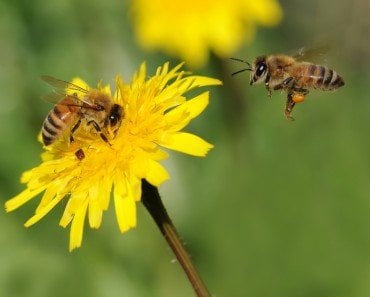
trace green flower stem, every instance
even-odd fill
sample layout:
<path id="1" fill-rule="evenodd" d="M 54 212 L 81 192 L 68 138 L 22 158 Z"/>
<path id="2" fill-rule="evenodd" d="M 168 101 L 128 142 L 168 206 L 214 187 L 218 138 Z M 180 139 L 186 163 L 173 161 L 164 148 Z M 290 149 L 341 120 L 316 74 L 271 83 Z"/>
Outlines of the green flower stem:
<path id="1" fill-rule="evenodd" d="M 157 188 L 149 183 L 144 178 L 142 181 L 142 202 L 156 223 L 169 245 L 173 251 L 186 274 L 195 291 L 196 295 L 199 297 L 209 297 L 211 296 L 200 277 L 189 255 L 181 241 L 177 232 L 162 202 Z"/>

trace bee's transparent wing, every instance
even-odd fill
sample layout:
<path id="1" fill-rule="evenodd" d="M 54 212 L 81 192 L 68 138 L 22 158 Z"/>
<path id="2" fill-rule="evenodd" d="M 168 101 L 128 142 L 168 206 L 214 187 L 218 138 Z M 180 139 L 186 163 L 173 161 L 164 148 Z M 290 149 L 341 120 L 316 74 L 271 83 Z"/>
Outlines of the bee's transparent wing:
<path id="1" fill-rule="evenodd" d="M 321 61 L 325 60 L 325 58 L 331 47 L 329 45 L 325 44 L 323 45 L 322 45 L 310 48 L 304 47 L 300 48 L 293 56 L 297 61 L 307 61 L 305 62 Z"/>
<path id="2" fill-rule="evenodd" d="M 87 94 L 88 90 L 81 87 L 75 84 L 47 75 L 42 75 L 41 79 L 51 86 L 53 87 L 53 92 L 44 95 L 42 98 L 46 101 L 54 103 L 60 103 L 61 99 L 67 96 L 74 98 L 76 103 L 74 104 L 69 103 L 65 105 L 81 106 L 82 102 L 91 107 L 91 108 L 95 108 L 95 105 L 78 94 Z"/>
<path id="3" fill-rule="evenodd" d="M 51 76 L 45 75 L 44 75 L 40 77 L 42 78 L 41 79 L 51 86 L 52 86 L 55 92 L 58 93 L 65 95 L 70 94 L 74 92 L 80 92 L 85 94 L 89 91 L 81 87 L 70 82 L 69 82 L 55 78 Z"/>

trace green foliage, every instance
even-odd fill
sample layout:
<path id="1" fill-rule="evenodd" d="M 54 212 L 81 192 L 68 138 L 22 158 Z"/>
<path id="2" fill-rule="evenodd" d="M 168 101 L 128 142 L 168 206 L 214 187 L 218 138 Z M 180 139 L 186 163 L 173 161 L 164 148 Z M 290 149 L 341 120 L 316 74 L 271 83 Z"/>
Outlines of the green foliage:
<path id="1" fill-rule="evenodd" d="M 320 9 L 321 1 L 307 2 L 305 9 L 292 1 L 282 1 L 286 19 L 280 27 L 258 32 L 254 44 L 239 53 L 249 60 L 260 53 L 293 50 L 313 41 L 316 35 L 334 37 L 341 47 L 330 63 L 345 78 L 346 86 L 334 93 L 310 92 L 306 102 L 298 105 L 294 111 L 295 122 L 286 121 L 283 114 L 284 94 L 275 93 L 270 101 L 263 87 L 249 87 L 247 73 L 234 77 L 222 88 L 211 88 L 211 106 L 190 128 L 215 145 L 209 156 L 201 160 L 178 154 L 168 165 L 172 178 L 161 190 L 166 205 L 211 292 L 216 296 L 257 297 L 295 296 L 304 297 L 367 297 L 370 293 L 369 275 L 370 271 L 370 158 L 368 76 L 365 70 L 369 59 L 362 63 L 357 56 L 370 57 L 370 52 L 350 45 L 356 43 L 356 36 L 350 32 L 359 32 L 358 39 L 369 47 L 369 41 L 361 38 L 362 19 L 354 17 L 349 29 L 343 25 L 343 14 L 364 13 L 342 1 L 336 14 L 330 9 L 337 1 L 329 1 Z M 41 146 L 36 139 L 43 120 L 51 105 L 39 99 L 48 90 L 37 77 L 45 73 L 68 80 L 74 76 L 86 77 L 93 86 L 101 77 L 107 82 L 120 72 L 127 80 L 143 60 L 147 60 L 149 71 L 169 59 L 161 55 L 140 51 L 133 38 L 127 1 L 8 1 L 0 2 L 0 127 L 1 143 L 0 194 L 3 202 L 23 189 L 18 180 L 22 172 L 38 163 Z M 139 207 L 138 228 L 123 235 L 119 233 L 112 209 L 105 216 L 102 228 L 97 231 L 87 230 L 82 248 L 70 254 L 68 250 L 68 231 L 57 226 L 64 207 L 60 205 L 45 219 L 30 229 L 23 228 L 22 223 L 30 217 L 36 205 L 35 201 L 15 213 L 0 215 L 0 296 L 16 297 L 79 296 L 192 296 L 193 292 L 172 254 L 143 207 Z M 209 68 L 201 70 L 214 77 L 227 77 L 233 70 L 233 61 L 213 61 Z M 328 24 L 323 26 L 323 16 L 327 16 Z M 334 33 L 335 27 L 344 34 Z M 297 14 L 307 11 L 300 19 Z"/>

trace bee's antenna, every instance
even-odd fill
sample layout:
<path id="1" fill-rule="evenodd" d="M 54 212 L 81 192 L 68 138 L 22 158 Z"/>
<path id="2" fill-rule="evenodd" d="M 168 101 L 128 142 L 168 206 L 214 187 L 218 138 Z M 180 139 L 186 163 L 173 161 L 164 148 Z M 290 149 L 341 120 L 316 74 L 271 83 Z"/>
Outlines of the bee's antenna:
<path id="1" fill-rule="evenodd" d="M 232 76 L 240 73 L 248 70 L 248 71 L 252 70 L 249 68 L 244 68 L 246 69 L 242 69 L 231 74 Z"/>
<path id="2" fill-rule="evenodd" d="M 247 64 L 248 67 L 251 68 L 253 67 L 251 65 L 248 61 L 237 58 L 229 58 L 236 61 L 241 62 L 245 64 Z"/>
<path id="3" fill-rule="evenodd" d="M 248 68 L 245 68 L 236 72 L 232 73 L 232 75 L 233 75 L 246 71 L 252 71 L 252 67 L 250 63 L 247 61 L 237 58 L 229 58 L 236 61 L 241 62 L 245 64 L 247 64 Z"/>

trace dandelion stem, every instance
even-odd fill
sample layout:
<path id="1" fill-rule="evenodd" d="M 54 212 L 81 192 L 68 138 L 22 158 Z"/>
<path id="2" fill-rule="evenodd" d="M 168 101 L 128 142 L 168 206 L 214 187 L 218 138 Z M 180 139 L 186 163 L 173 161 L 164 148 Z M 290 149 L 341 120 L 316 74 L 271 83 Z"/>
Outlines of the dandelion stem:
<path id="1" fill-rule="evenodd" d="M 173 251 L 186 274 L 198 297 L 210 297 L 210 294 L 201 279 L 189 255 L 181 241 L 177 232 L 163 204 L 157 188 L 149 183 L 144 178 L 142 181 L 142 202 L 156 223 L 169 245 Z"/>

